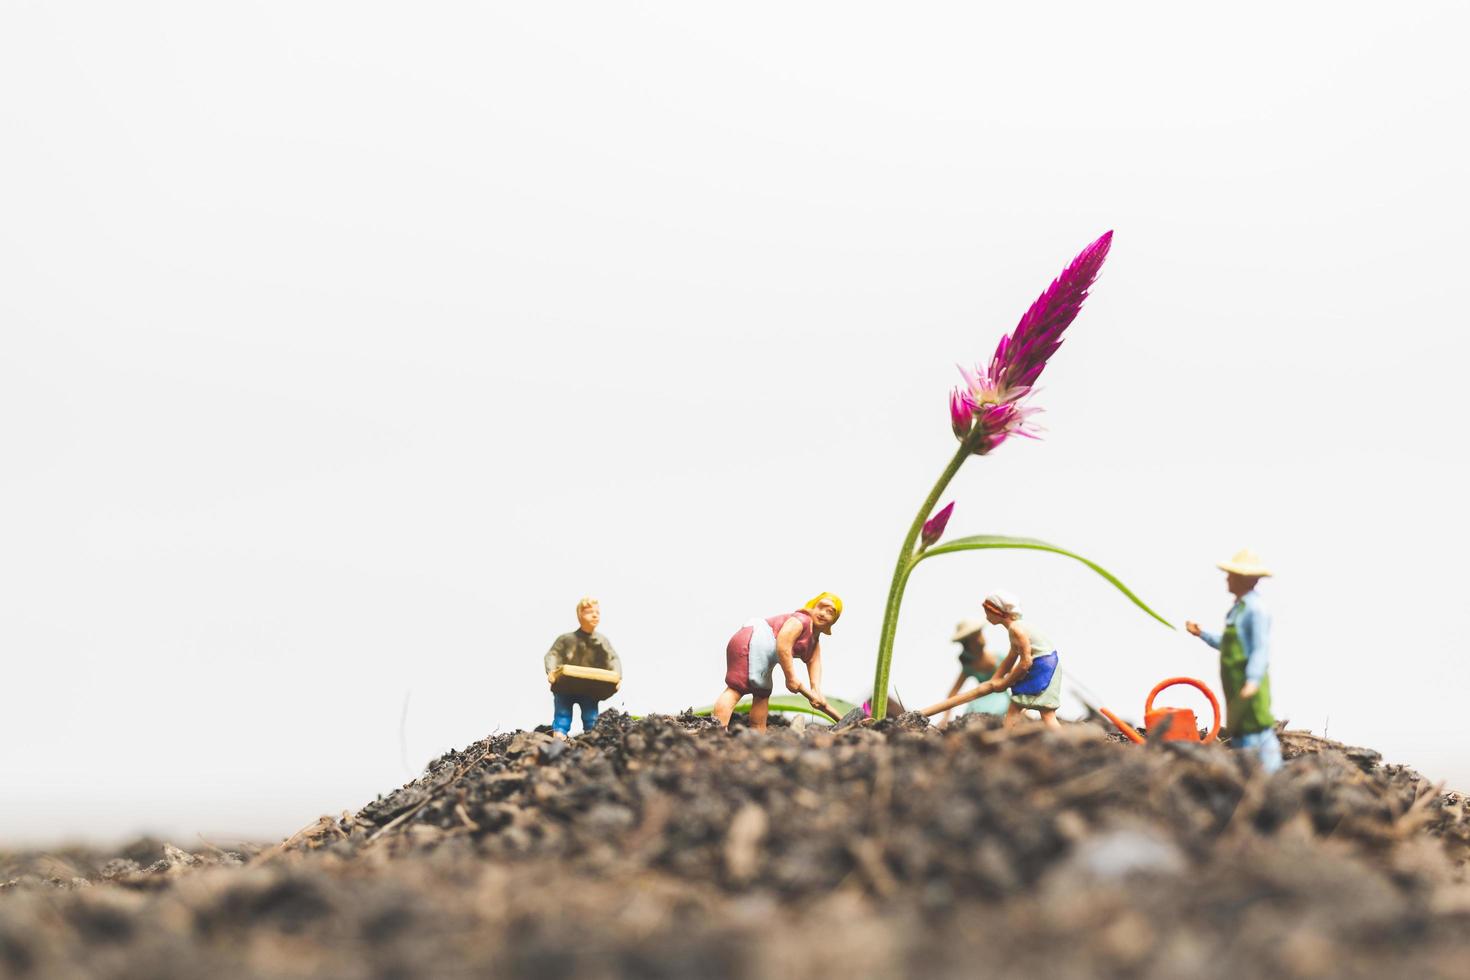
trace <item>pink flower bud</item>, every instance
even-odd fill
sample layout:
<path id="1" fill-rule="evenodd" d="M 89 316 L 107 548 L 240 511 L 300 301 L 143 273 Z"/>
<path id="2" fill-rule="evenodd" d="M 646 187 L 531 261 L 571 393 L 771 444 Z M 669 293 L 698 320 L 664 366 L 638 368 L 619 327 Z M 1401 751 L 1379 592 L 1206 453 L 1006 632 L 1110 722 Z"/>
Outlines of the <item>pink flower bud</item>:
<path id="1" fill-rule="evenodd" d="M 950 392 L 950 408 L 953 430 L 957 438 L 962 439 L 969 433 L 973 423 L 973 414 L 974 406 L 965 390 L 957 387 Z"/>
<path id="2" fill-rule="evenodd" d="M 922 547 L 927 548 L 933 545 L 941 538 L 954 509 L 955 503 L 951 502 L 923 524 L 921 535 Z"/>

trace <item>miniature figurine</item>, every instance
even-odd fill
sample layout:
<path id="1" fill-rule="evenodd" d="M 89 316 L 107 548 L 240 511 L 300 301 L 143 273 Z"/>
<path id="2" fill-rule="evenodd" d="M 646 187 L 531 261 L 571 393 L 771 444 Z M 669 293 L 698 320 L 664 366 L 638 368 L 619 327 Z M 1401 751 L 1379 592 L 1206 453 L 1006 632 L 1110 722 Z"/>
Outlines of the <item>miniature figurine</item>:
<path id="1" fill-rule="evenodd" d="M 1227 573 L 1227 589 L 1237 600 L 1226 615 L 1224 631 L 1219 634 L 1203 630 L 1196 622 L 1186 621 L 1186 630 L 1219 652 L 1222 688 L 1226 699 L 1226 729 L 1233 747 L 1255 752 L 1267 774 L 1280 770 L 1282 763 L 1281 748 L 1271 710 L 1268 669 L 1270 618 L 1255 588 L 1260 579 L 1272 575 L 1253 551 L 1243 548 L 1227 561 L 1216 564 Z"/>
<path id="2" fill-rule="evenodd" d="M 1034 624 L 1021 624 L 1020 600 L 1010 593 L 997 591 L 985 597 L 983 608 L 989 624 L 1006 626 L 1010 642 L 1008 654 L 993 676 L 970 691 L 956 695 L 922 710 L 924 716 L 931 716 L 1000 691 L 1009 691 L 1009 705 L 1004 725 L 1009 729 L 1017 723 L 1026 709 L 1036 709 L 1047 727 L 1059 729 L 1061 724 L 1055 716 L 1060 704 L 1061 680 L 1058 655 L 1054 647 Z"/>
<path id="3" fill-rule="evenodd" d="M 835 715 L 821 693 L 822 672 L 820 634 L 831 634 L 831 627 L 842 613 L 842 600 L 834 594 L 823 592 L 794 612 L 749 621 L 730 640 L 726 648 L 727 669 L 725 680 L 726 687 L 714 705 L 713 716 L 727 728 L 736 703 L 746 694 L 752 695 L 750 721 L 755 729 L 765 732 L 772 688 L 773 670 L 779 661 L 787 689 L 804 696 L 812 705 L 835 719 Z M 794 664 L 797 659 L 806 663 L 810 688 L 800 682 Z"/>
<path id="4" fill-rule="evenodd" d="M 1058 654 L 1054 646 L 1032 622 L 1023 624 L 1019 598 L 1007 592 L 999 591 L 986 596 L 983 606 L 988 622 L 1006 627 L 1010 641 L 1009 652 L 993 677 L 980 685 L 980 689 L 1009 690 L 1010 701 L 1005 720 L 1006 727 L 1013 727 L 1027 708 L 1038 710 L 1043 723 L 1052 728 L 1061 728 L 1055 712 L 1060 707 L 1061 679 Z"/>
<path id="5" fill-rule="evenodd" d="M 967 679 L 972 678 L 981 683 L 988 681 L 995 675 L 998 665 L 995 656 L 986 649 L 983 632 L 987 621 L 976 619 L 965 619 L 957 625 L 950 641 L 961 643 L 961 650 L 959 654 L 960 672 L 947 696 L 951 698 L 958 694 Z M 966 704 L 965 712 L 1002 716 L 1007 715 L 1010 701 L 1009 695 L 1003 691 L 994 691 Z M 950 710 L 945 710 L 940 724 L 949 720 Z"/>
<path id="6" fill-rule="evenodd" d="M 582 597 L 575 608 L 580 628 L 558 637 L 545 657 L 544 664 L 554 700 L 553 729 L 562 735 L 570 733 L 574 705 L 580 708 L 583 730 L 590 731 L 596 724 L 600 702 L 616 691 L 621 681 L 621 661 L 607 638 L 595 630 L 600 622 L 600 603 L 596 598 Z"/>

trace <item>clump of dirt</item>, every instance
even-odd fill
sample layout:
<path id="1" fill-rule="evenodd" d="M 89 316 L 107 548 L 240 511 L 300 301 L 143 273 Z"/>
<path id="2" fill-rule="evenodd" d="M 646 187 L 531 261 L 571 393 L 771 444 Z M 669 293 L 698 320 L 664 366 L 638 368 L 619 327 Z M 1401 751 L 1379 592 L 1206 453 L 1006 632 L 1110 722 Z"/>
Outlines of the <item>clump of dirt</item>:
<path id="1" fill-rule="evenodd" d="M 1410 769 L 1382 764 L 1376 753 L 1286 731 L 1287 768 L 1267 778 L 1248 756 L 1216 745 L 1119 743 L 1091 724 L 1006 731 L 984 716 L 970 715 L 940 731 L 915 714 L 852 726 L 776 725 L 764 736 L 738 724 L 728 732 L 696 716 L 633 718 L 608 710 L 592 732 L 563 740 L 543 731 L 500 734 L 433 761 L 421 778 L 340 818 L 323 818 L 275 847 L 194 854 L 156 843 L 108 862 L 97 856 L 0 857 L 0 975 L 185 976 L 422 976 L 472 972 L 506 976 L 752 977 L 834 970 L 849 976 L 1366 976 L 1392 971 L 1461 976 L 1470 960 L 1470 808 L 1462 795 L 1438 791 Z"/>

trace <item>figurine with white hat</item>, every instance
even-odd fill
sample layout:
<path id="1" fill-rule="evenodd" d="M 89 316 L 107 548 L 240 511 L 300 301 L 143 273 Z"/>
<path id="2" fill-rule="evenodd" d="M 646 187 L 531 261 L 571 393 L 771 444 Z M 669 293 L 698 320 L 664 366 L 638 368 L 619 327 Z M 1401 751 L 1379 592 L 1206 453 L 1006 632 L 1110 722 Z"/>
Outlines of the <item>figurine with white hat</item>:
<path id="1" fill-rule="evenodd" d="M 1226 699 L 1227 727 L 1232 747 L 1254 751 L 1269 774 L 1282 766 L 1281 749 L 1272 714 L 1268 670 L 1270 618 L 1255 588 L 1260 579 L 1272 575 L 1253 550 L 1243 549 L 1217 566 L 1227 573 L 1227 589 L 1237 600 L 1227 613 L 1223 632 L 1218 634 L 1203 630 L 1196 622 L 1186 621 L 1186 630 L 1220 652 L 1221 685 Z"/>

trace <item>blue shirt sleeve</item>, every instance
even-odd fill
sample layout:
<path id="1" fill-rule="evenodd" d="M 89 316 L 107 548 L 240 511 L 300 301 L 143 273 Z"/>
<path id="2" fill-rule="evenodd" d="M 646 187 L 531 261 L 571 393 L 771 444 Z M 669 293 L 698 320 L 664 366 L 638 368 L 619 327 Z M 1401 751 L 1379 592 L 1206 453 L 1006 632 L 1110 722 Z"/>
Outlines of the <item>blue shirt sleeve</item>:
<path id="1" fill-rule="evenodd" d="M 1220 649 L 1221 635 L 1201 628 L 1201 630 L 1199 638 L 1208 645 L 1216 650 Z"/>
<path id="2" fill-rule="evenodd" d="M 1269 614 L 1256 602 L 1247 602 L 1237 625 L 1247 657 L 1245 676 L 1247 682 L 1258 682 L 1264 678 L 1268 670 L 1270 621 Z"/>

